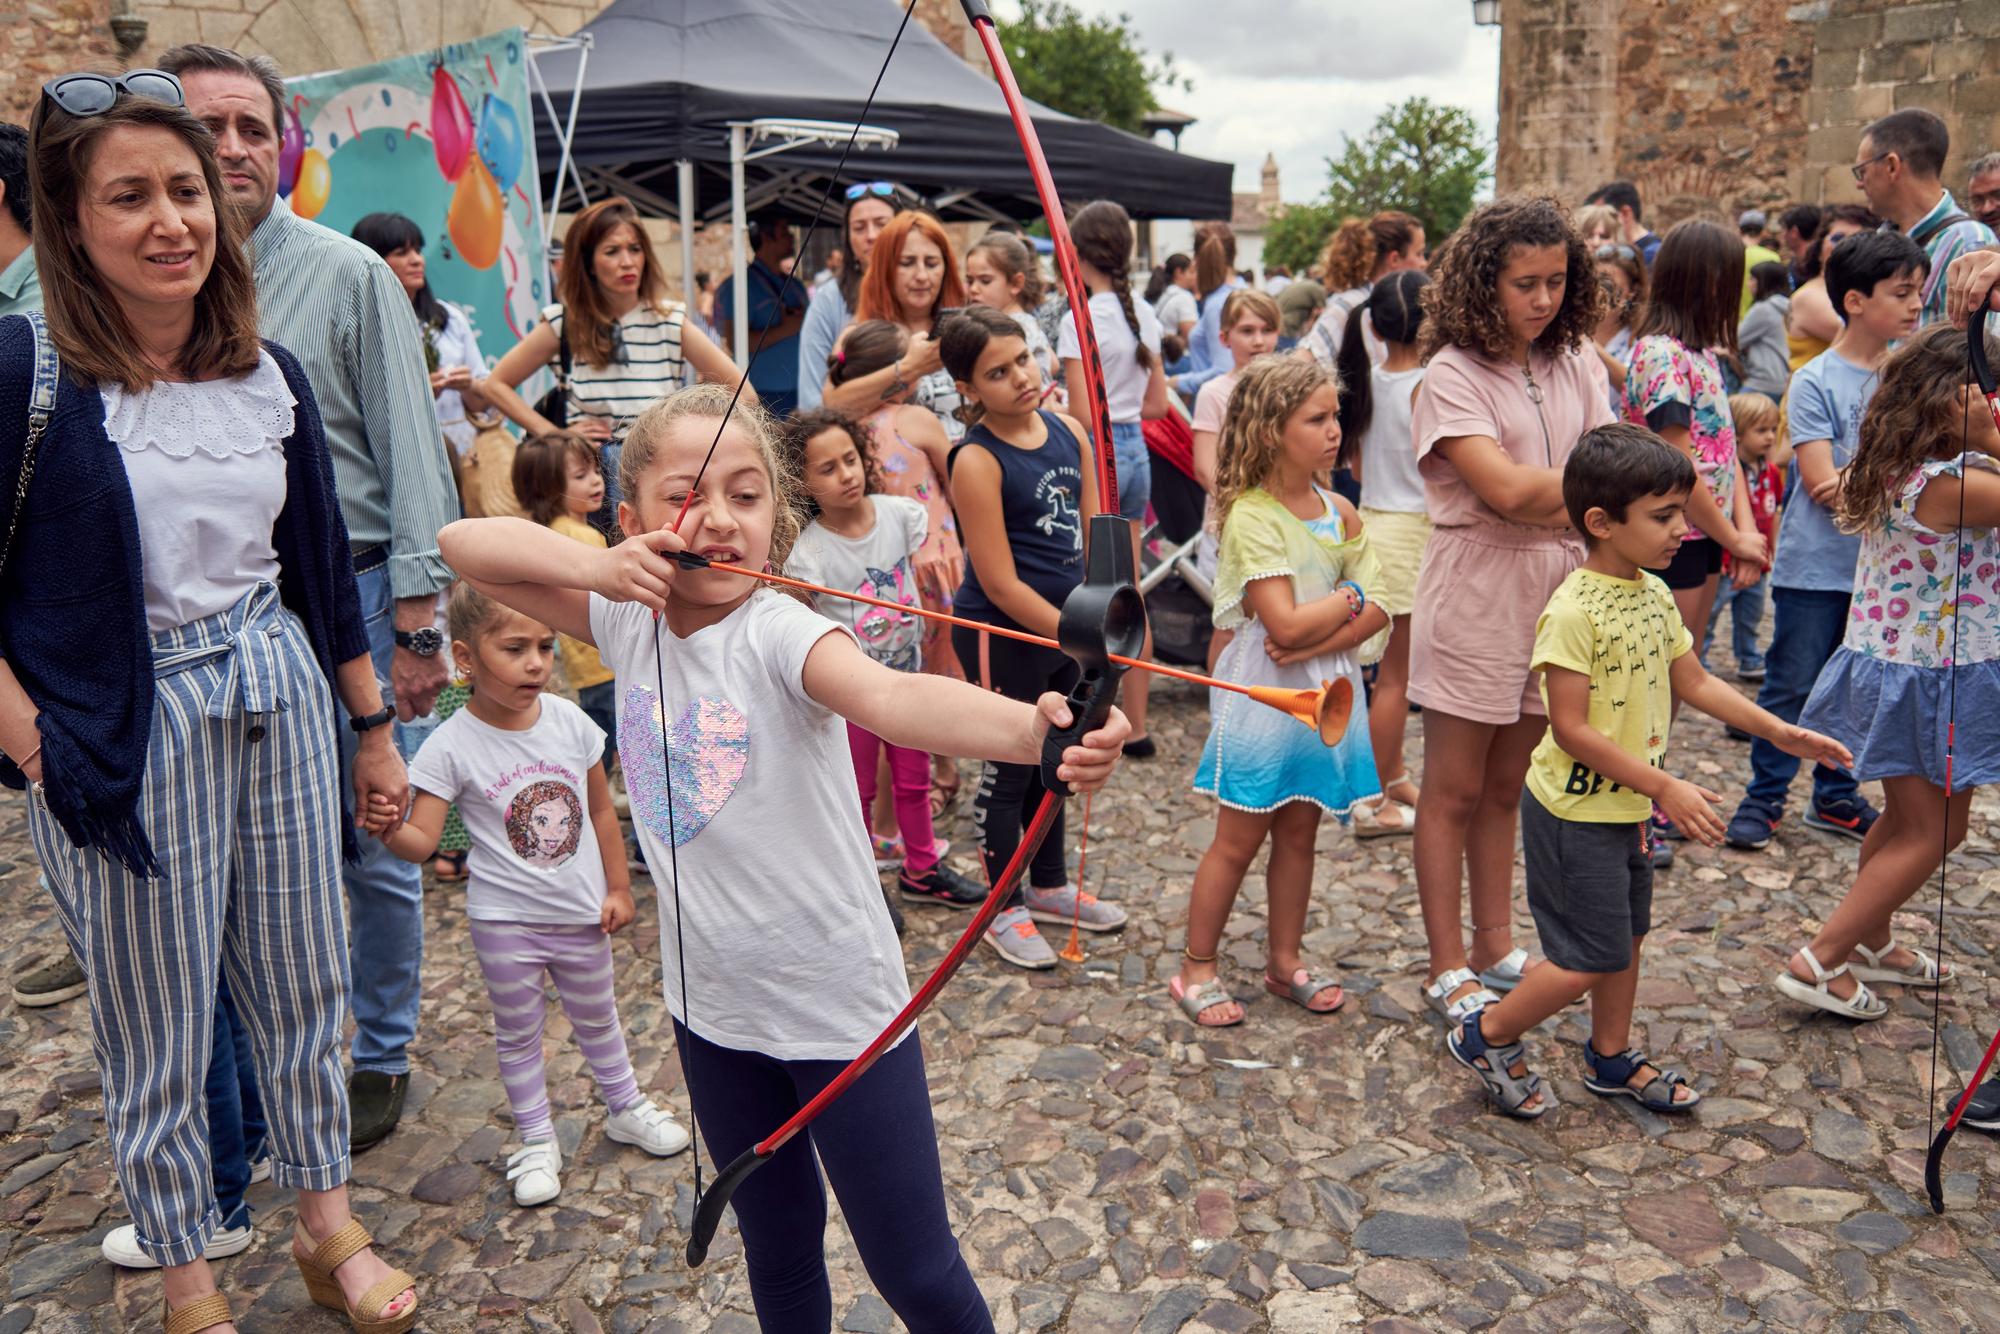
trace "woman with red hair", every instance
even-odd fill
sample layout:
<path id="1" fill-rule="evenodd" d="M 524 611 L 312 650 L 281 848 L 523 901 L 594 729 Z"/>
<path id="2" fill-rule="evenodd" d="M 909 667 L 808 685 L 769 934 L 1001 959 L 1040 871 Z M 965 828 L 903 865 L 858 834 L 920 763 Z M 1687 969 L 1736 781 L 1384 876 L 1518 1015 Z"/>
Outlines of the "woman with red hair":
<path id="1" fill-rule="evenodd" d="M 929 213 L 913 210 L 894 216 L 878 236 L 860 290 L 855 323 L 882 319 L 901 327 L 909 341 L 904 355 L 888 367 L 835 384 L 830 376 L 821 393 L 824 407 L 861 416 L 908 389 L 909 401 L 934 413 L 954 444 L 967 429 L 955 414 L 962 399 L 939 357 L 936 327 L 943 313 L 969 304 L 958 258 L 941 223 Z M 844 356 L 844 346 L 837 343 L 831 362 L 838 363 Z"/>

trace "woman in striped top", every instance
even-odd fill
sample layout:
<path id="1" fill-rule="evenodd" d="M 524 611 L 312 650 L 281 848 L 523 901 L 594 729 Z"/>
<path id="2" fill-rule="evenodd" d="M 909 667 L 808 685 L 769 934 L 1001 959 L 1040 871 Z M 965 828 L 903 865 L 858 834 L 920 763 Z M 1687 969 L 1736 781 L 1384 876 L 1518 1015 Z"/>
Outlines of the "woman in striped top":
<path id="1" fill-rule="evenodd" d="M 572 221 L 565 238 L 566 262 L 556 285 L 561 301 L 544 309 L 541 321 L 497 363 L 483 387 L 496 407 L 532 436 L 569 428 L 598 445 L 607 485 L 606 503 L 615 509 L 618 454 L 627 428 L 648 405 L 684 386 L 690 365 L 700 378 L 734 385 L 742 374 L 724 351 L 686 317 L 686 306 L 667 298 L 665 280 L 631 202 L 615 196 L 588 207 Z M 546 365 L 559 370 L 565 333 L 571 361 L 563 422 L 553 422 L 520 397 L 517 386 Z M 755 390 L 744 384 L 744 400 L 755 401 Z"/>

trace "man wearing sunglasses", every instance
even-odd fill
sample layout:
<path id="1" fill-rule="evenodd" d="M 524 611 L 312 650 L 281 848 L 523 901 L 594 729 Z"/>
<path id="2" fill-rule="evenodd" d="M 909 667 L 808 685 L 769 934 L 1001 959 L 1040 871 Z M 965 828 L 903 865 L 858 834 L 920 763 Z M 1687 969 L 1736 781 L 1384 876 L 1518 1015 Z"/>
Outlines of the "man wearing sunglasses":
<path id="1" fill-rule="evenodd" d="M 1961 211 L 1940 178 L 1950 148 L 1947 123 L 1930 111 L 1907 107 L 1870 123 L 1860 139 L 1851 173 L 1874 211 L 1883 218 L 1887 229 L 1902 231 L 1924 248 L 1932 263 L 1923 290 L 1922 323 L 1943 320 L 1946 310 L 1946 272 L 1957 257 L 1995 243 L 1994 230 Z"/>
<path id="2" fill-rule="evenodd" d="M 426 717 L 447 676 L 434 604 L 452 576 L 437 550 L 437 532 L 458 516 L 457 499 L 430 392 L 419 328 L 403 285 L 377 254 L 347 237 L 295 215 L 276 198 L 284 86 L 274 63 L 201 43 L 163 52 L 158 64 L 181 79 L 187 108 L 213 132 L 225 191 L 253 222 L 250 241 L 262 333 L 289 348 L 301 361 L 317 396 L 354 559 L 375 670 L 404 725 Z M 363 834 L 361 861 L 344 869 L 350 916 L 350 961 L 356 1029 L 350 1085 L 353 1148 L 366 1148 L 392 1131 L 401 1114 L 418 1014 L 423 922 L 421 872 Z M 398 727 L 398 747 L 411 754 L 422 737 Z M 358 738 L 342 727 L 351 754 Z"/>

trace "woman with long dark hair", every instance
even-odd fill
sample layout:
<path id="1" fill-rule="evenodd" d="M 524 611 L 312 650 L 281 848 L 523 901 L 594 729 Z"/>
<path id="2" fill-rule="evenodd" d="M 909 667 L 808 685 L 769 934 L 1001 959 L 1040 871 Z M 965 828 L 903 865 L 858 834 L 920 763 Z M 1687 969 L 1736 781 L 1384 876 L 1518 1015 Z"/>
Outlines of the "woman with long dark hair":
<path id="1" fill-rule="evenodd" d="M 383 212 L 366 215 L 355 224 L 351 236 L 382 256 L 408 293 L 421 327 L 429 376 L 442 433 L 456 455 L 463 457 L 478 432 L 468 415 L 488 411 L 489 403 L 481 384 L 488 372 L 469 321 L 456 305 L 436 298 L 427 279 L 424 235 L 415 222 L 402 214 Z"/>
<path id="2" fill-rule="evenodd" d="M 886 225 L 902 210 L 895 185 L 887 180 L 852 184 L 845 189 L 846 206 L 842 227 L 844 257 L 834 281 L 821 284 L 813 291 L 799 336 L 798 408 L 806 411 L 820 406 L 828 362 L 842 333 L 852 321 L 859 302 L 860 288 L 877 241 Z"/>
<path id="3" fill-rule="evenodd" d="M 201 1101 L 222 980 L 253 1037 L 276 1183 L 298 1193 L 295 1256 L 312 1297 L 372 1334 L 402 1334 L 418 1317 L 412 1279 L 382 1263 L 349 1208 L 349 1101 L 340 1047 L 349 991 L 341 859 L 358 853 L 342 794 L 334 692 L 362 736 L 352 772 L 357 810 L 376 798 L 401 811 L 409 790 L 368 649 L 350 547 L 313 391 L 295 357 L 259 340 L 255 291 L 239 210 L 226 206 L 212 135 L 186 111 L 180 81 L 155 70 L 113 79 L 84 73 L 53 80 L 31 118 L 30 182 L 47 316 L 0 320 L 0 471 L 25 483 L 0 570 L 0 783 L 28 790 L 28 828 L 66 934 L 87 976 L 113 1162 L 144 1256 L 161 1267 L 169 1334 L 233 1328 L 204 1256 L 220 1225 Z"/>

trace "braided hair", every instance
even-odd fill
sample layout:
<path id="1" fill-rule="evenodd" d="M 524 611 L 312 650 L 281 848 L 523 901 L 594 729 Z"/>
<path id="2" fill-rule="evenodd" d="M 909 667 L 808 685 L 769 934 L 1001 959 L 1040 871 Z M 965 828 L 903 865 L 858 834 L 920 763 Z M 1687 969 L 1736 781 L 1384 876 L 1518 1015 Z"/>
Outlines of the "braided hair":
<path id="1" fill-rule="evenodd" d="M 1117 298 L 1126 323 L 1135 338 L 1135 358 L 1140 369 L 1151 371 L 1153 355 L 1140 337 L 1140 326 L 1131 290 L 1129 263 L 1135 239 L 1129 216 L 1121 206 L 1112 201 L 1097 200 L 1083 206 L 1070 221 L 1070 231 L 1079 257 L 1104 274 L 1110 281 L 1110 289 Z"/>

